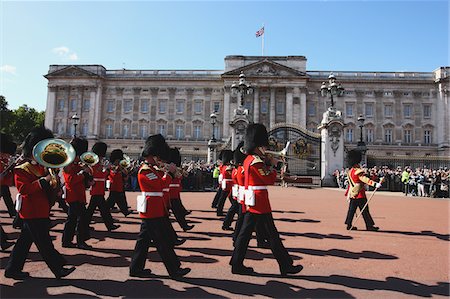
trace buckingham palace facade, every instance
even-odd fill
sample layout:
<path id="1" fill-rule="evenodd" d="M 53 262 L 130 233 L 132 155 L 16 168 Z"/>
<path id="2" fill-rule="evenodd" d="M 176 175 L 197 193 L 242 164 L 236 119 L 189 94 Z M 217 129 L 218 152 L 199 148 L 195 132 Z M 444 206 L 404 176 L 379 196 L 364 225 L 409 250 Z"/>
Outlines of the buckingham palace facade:
<path id="1" fill-rule="evenodd" d="M 77 114 L 80 118 L 76 133 L 90 139 L 90 144 L 100 139 L 109 145 L 109 151 L 118 147 L 131 156 L 137 157 L 141 151 L 145 138 L 151 134 L 160 133 L 165 136 L 169 144 L 181 148 L 182 157 L 206 160 L 208 142 L 213 134 L 209 116 L 215 111 L 217 122 L 214 127 L 214 137 L 226 144 L 231 136 L 230 122 L 237 105 L 237 97 L 231 93 L 230 87 L 242 71 L 246 76 L 247 81 L 255 88 L 253 94 L 246 96 L 245 103 L 253 122 L 263 123 L 269 129 L 279 123 L 294 124 L 317 133 L 323 115 L 330 103 L 330 99 L 319 94 L 322 82 L 327 81 L 331 71 L 310 71 L 306 69 L 306 58 L 302 56 L 226 56 L 224 70 L 107 70 L 103 65 L 51 65 L 49 71 L 45 76 L 48 80 L 48 92 L 45 123 L 58 137 L 69 138 L 75 132 L 71 116 Z M 346 149 L 356 147 L 361 135 L 357 119 L 362 114 L 365 118 L 363 136 L 368 148 L 368 156 L 379 157 L 400 156 L 409 157 L 450 157 L 450 103 L 448 97 L 450 67 L 441 67 L 429 72 L 374 72 L 332 71 L 345 89 L 344 96 L 335 99 L 335 107 L 341 111 L 345 121 L 344 137 Z"/>

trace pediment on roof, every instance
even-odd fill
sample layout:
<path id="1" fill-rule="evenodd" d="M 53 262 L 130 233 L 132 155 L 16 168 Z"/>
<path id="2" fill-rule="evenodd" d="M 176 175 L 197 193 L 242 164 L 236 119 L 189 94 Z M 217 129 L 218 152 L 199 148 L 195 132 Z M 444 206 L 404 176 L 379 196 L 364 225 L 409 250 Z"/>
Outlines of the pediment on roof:
<path id="1" fill-rule="evenodd" d="M 43 76 L 47 78 L 64 77 L 74 77 L 78 78 L 82 77 L 87 78 L 91 78 L 95 77 L 96 78 L 100 77 L 100 76 L 94 73 L 74 65 L 72 65 L 66 67 L 47 74 L 47 75 Z"/>
<path id="2" fill-rule="evenodd" d="M 265 59 L 260 61 L 232 70 L 222 74 L 222 77 L 234 77 L 238 76 L 242 72 L 248 77 L 305 77 L 307 76 L 305 72 L 298 71 L 294 69 L 267 59 Z"/>

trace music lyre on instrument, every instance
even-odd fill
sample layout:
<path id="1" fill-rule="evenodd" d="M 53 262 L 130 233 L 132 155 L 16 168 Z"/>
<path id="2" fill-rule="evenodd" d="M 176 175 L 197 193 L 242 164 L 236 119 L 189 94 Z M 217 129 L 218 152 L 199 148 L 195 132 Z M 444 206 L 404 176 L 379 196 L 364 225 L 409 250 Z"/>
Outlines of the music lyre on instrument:
<path id="1" fill-rule="evenodd" d="M 316 169 L 316 163 L 303 159 L 296 157 L 288 156 L 289 147 L 290 145 L 290 141 L 288 141 L 283 149 L 283 150 L 277 152 L 268 150 L 264 152 L 267 154 L 280 157 L 283 162 L 286 163 L 287 161 L 285 160 L 292 160 L 301 161 L 307 164 L 305 166 L 311 169 Z"/>

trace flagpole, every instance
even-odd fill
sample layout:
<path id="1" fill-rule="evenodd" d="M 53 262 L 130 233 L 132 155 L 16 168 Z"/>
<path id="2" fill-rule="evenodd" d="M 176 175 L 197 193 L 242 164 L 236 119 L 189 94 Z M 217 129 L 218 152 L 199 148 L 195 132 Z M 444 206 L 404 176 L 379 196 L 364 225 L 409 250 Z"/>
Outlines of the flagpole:
<path id="1" fill-rule="evenodd" d="M 264 41 L 265 31 L 265 27 L 263 23 L 263 27 L 262 27 L 264 31 L 263 30 L 262 39 L 262 56 L 264 56 Z"/>

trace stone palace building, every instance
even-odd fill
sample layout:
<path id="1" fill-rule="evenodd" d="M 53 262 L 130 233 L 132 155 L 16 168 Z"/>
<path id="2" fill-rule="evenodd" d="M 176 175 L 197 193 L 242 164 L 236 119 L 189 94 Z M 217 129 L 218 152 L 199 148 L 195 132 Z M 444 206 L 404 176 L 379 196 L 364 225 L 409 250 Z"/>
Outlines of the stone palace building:
<path id="1" fill-rule="evenodd" d="M 226 144 L 231 136 L 230 122 L 237 105 L 237 97 L 231 93 L 230 88 L 242 71 L 246 76 L 246 80 L 255 88 L 253 94 L 245 96 L 245 104 L 253 121 L 263 123 L 269 129 L 280 123 L 293 124 L 317 133 L 323 115 L 330 103 L 330 98 L 321 96 L 320 90 L 323 81 L 327 82 L 331 71 L 308 71 L 305 56 L 226 56 L 224 70 L 109 70 L 101 65 L 51 65 L 49 71 L 45 76 L 48 80 L 48 92 L 45 125 L 54 131 L 56 136 L 67 139 L 75 132 L 71 117 L 76 113 L 80 118 L 76 133 L 88 138 L 91 144 L 96 140 L 101 140 L 109 144 L 109 151 L 118 147 L 134 158 L 141 152 L 146 136 L 157 133 L 164 135 L 170 145 L 179 147 L 184 158 L 206 160 L 208 143 L 213 134 L 210 116 L 214 111 L 218 117 L 214 128 L 215 138 Z M 361 135 L 357 119 L 362 114 L 365 118 L 363 136 L 368 148 L 368 156 L 375 162 L 391 157 L 415 158 L 423 160 L 450 156 L 450 120 L 449 83 L 450 67 L 441 67 L 429 72 L 376 72 L 332 71 L 345 89 L 344 96 L 334 98 L 336 108 L 341 111 L 345 121 L 344 144 L 347 149 L 356 147 Z"/>

